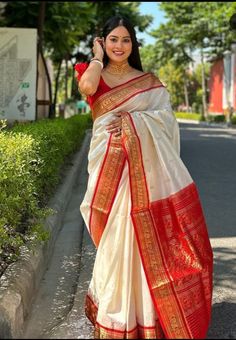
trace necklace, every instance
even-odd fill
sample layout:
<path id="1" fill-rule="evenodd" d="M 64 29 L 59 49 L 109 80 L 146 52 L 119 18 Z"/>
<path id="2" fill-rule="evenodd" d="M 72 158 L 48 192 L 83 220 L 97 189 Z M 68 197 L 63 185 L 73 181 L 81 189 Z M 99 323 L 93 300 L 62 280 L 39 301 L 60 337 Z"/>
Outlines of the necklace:
<path id="1" fill-rule="evenodd" d="M 105 70 L 109 73 L 113 75 L 117 75 L 121 77 L 119 78 L 122 78 L 122 76 L 128 74 L 131 70 L 131 68 L 127 61 L 122 62 L 124 63 L 118 64 L 114 64 L 110 63 L 106 66 Z"/>

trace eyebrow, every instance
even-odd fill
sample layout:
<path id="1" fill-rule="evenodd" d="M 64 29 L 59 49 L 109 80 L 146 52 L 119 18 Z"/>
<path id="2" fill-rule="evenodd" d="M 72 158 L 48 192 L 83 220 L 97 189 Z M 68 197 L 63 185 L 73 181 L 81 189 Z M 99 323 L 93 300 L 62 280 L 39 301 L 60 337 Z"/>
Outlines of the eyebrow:
<path id="1" fill-rule="evenodd" d="M 110 35 L 110 37 L 112 37 L 119 38 L 119 37 L 114 35 Z M 124 38 L 132 38 L 129 36 L 123 36 L 125 37 L 121 37 Z"/>

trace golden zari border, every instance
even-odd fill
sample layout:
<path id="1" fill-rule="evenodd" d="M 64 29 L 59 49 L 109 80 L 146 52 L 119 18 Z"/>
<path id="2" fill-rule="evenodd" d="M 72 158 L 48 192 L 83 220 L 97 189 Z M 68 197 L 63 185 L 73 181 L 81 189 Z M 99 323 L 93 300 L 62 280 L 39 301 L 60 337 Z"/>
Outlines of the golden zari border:
<path id="1" fill-rule="evenodd" d="M 183 189 L 167 198 L 151 203 L 151 210 L 157 233 L 159 235 L 164 255 L 167 254 L 166 261 L 169 273 L 173 280 L 173 285 L 187 320 L 195 337 L 204 337 L 209 324 L 211 312 L 212 286 L 212 277 L 213 255 L 207 231 L 207 227 L 205 221 L 197 189 L 194 182 Z M 198 318 L 198 324 L 193 320 Z"/>
<path id="2" fill-rule="evenodd" d="M 139 93 L 147 90 L 153 88 L 163 86 L 161 82 L 153 74 L 150 73 L 134 79 L 121 85 L 114 88 L 102 95 L 94 102 L 92 110 L 93 121 L 100 116 L 118 106 L 125 101 L 135 95 Z"/>
<path id="3" fill-rule="evenodd" d="M 126 152 L 129 165 L 129 172 L 131 188 L 132 210 L 131 215 L 133 222 L 136 236 L 145 272 L 154 304 L 161 319 L 161 322 L 165 332 L 170 338 L 180 338 L 187 339 L 192 338 L 183 316 L 182 312 L 175 294 L 171 280 L 167 272 L 160 244 L 156 233 L 149 206 L 149 200 L 145 175 L 142 160 L 141 150 L 138 137 L 129 114 L 126 114 L 122 121 L 122 127 Z"/>
<path id="4" fill-rule="evenodd" d="M 99 175 L 97 183 L 91 205 L 90 217 L 89 226 L 91 236 L 96 247 L 98 247 L 101 237 L 105 228 L 108 217 L 111 210 L 112 204 L 115 197 L 120 180 L 122 174 L 125 161 L 125 155 L 121 143 L 121 137 L 118 138 L 111 134 L 106 153 Z"/>
<path id="5" fill-rule="evenodd" d="M 118 327 L 112 329 L 99 324 L 97 321 L 97 315 L 98 309 L 97 307 L 88 294 L 85 301 L 85 313 L 88 318 L 94 326 L 94 338 L 97 339 L 164 339 L 164 334 L 162 330 L 161 326 L 158 320 L 156 320 L 156 325 L 152 327 L 147 327 L 137 324 L 137 326 L 131 330 L 127 331 L 128 330 L 119 330 Z"/>
<path id="6" fill-rule="evenodd" d="M 143 265 L 155 307 L 164 331 L 167 337 L 178 339 L 201 338 L 206 336 L 210 315 L 212 291 L 212 264 L 213 256 L 204 217 L 196 187 L 194 183 L 165 199 L 155 202 L 149 203 L 147 186 L 143 164 L 140 142 L 131 117 L 128 113 L 123 120 L 123 135 L 125 148 L 129 165 L 129 172 L 131 188 L 132 211 L 131 215 Z"/>

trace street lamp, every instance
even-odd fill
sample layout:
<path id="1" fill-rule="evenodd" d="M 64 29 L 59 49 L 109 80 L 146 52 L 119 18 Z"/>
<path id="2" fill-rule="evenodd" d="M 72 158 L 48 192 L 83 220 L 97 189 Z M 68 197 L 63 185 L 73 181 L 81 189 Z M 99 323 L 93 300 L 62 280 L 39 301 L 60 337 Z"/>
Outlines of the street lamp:
<path id="1" fill-rule="evenodd" d="M 233 82 L 233 76 L 234 60 L 234 56 L 231 49 L 230 51 L 229 49 L 223 52 L 224 58 L 224 76 L 223 85 L 224 83 L 223 90 L 223 108 L 226 107 L 226 120 L 228 124 L 229 122 L 230 124 L 233 107 L 233 87 L 234 89 Z"/>
<path id="2" fill-rule="evenodd" d="M 227 58 L 230 53 L 231 57 L 231 78 L 230 87 L 231 101 L 230 103 L 229 96 L 229 88 L 228 91 L 227 98 L 228 102 L 229 114 L 229 120 L 230 120 L 233 113 L 236 102 L 236 93 L 234 93 L 234 87 L 235 89 L 234 83 L 236 80 L 235 72 L 236 62 L 236 42 L 234 41 L 231 45 L 231 53 L 230 51 L 226 51 L 225 55 L 226 57 Z M 229 21 L 230 30 L 234 32 L 232 33 L 236 33 L 236 13 L 234 13 L 231 17 Z"/>

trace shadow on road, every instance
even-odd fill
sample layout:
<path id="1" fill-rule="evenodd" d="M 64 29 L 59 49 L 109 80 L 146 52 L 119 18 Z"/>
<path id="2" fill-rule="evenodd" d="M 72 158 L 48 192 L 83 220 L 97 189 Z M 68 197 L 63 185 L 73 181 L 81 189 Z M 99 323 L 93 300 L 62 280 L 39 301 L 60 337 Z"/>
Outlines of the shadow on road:
<path id="1" fill-rule="evenodd" d="M 215 271 L 214 269 L 215 279 L 215 284 L 222 286 L 222 284 L 227 283 L 226 288 L 228 288 L 233 289 L 232 285 L 234 284 L 236 289 L 235 275 L 236 271 L 236 250 L 232 248 L 224 247 L 215 247 L 214 250 L 215 257 L 214 258 L 214 263 Z"/>
<path id="2" fill-rule="evenodd" d="M 236 130 L 219 127 L 206 126 L 202 126 L 195 124 L 180 124 L 181 148 L 181 158 L 197 186 L 205 216 L 214 255 L 214 280 L 213 297 L 212 322 L 208 334 L 208 339 L 236 339 L 236 302 L 236 257 L 236 231 L 235 224 L 236 216 L 235 201 L 236 183 L 235 179 L 236 167 L 236 158 L 234 157 L 236 144 Z"/>
<path id="3" fill-rule="evenodd" d="M 236 236 L 235 220 L 236 220 L 235 198 L 236 186 L 235 176 L 236 170 L 236 158 L 234 157 L 236 144 L 236 130 L 230 129 L 200 126 L 196 124 L 184 124 L 180 124 L 181 148 L 181 158 L 197 186 L 205 214 L 209 232 L 210 238 L 219 238 Z"/>
<path id="4" fill-rule="evenodd" d="M 212 314 L 212 319 L 211 326 L 210 326 L 208 334 L 207 339 L 235 339 L 236 337 L 236 303 L 223 302 L 221 303 L 217 303 L 213 305 Z"/>

